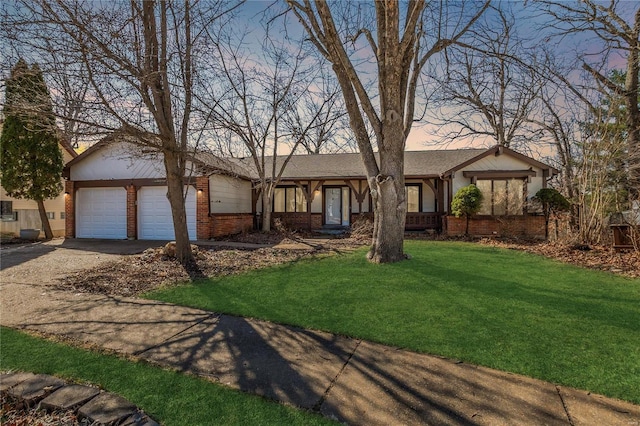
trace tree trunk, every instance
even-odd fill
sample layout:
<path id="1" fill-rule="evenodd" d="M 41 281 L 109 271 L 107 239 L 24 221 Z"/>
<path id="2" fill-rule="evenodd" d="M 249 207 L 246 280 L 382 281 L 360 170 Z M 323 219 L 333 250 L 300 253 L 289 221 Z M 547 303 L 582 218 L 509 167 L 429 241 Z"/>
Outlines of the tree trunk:
<path id="1" fill-rule="evenodd" d="M 371 247 L 367 256 L 369 260 L 375 263 L 386 263 L 395 262 L 405 259 L 403 247 L 406 216 L 406 205 L 404 185 L 404 139 L 402 127 L 400 123 L 400 130 L 393 133 L 392 126 L 383 128 L 384 140 L 380 149 L 380 173 L 376 176 L 368 177 L 374 208 L 374 233 Z M 390 139 L 392 138 L 402 138 L 401 142 Z"/>
<path id="2" fill-rule="evenodd" d="M 173 223 L 175 232 L 176 252 L 176 257 L 182 265 L 187 265 L 194 262 L 193 254 L 191 250 L 186 219 L 185 198 L 183 176 L 176 154 L 172 152 L 164 152 L 164 160 L 167 179 L 168 192 L 167 194 L 171 207 Z"/>
<path id="3" fill-rule="evenodd" d="M 53 235 L 49 220 L 46 211 L 43 200 L 36 200 L 41 221 L 44 234 L 46 239 L 49 240 L 53 238 Z"/>
<path id="4" fill-rule="evenodd" d="M 469 235 L 469 229 L 470 217 L 467 213 L 465 216 L 466 220 L 465 235 L 466 236 L 468 237 Z"/>
<path id="5" fill-rule="evenodd" d="M 262 232 L 271 232 L 272 210 L 272 205 L 273 189 L 271 184 L 265 184 L 263 181 L 262 202 L 262 226 L 261 228 Z"/>
<path id="6" fill-rule="evenodd" d="M 261 227 L 262 232 L 270 232 L 271 230 L 272 211 L 271 210 L 271 196 L 263 196 L 262 203 L 262 229 Z"/>
<path id="7" fill-rule="evenodd" d="M 548 241 L 549 237 L 549 220 L 550 218 L 548 214 L 546 214 L 544 215 L 545 219 L 545 241 Z"/>
<path id="8" fill-rule="evenodd" d="M 627 111 L 628 149 L 629 190 L 630 202 L 640 200 L 640 112 L 638 106 L 640 61 L 638 48 L 631 48 L 627 60 L 627 65 L 625 86 L 626 90 L 625 95 L 625 100 Z M 635 21 L 635 32 L 640 30 L 640 9 L 636 12 Z M 638 31 L 634 35 L 636 41 L 638 40 Z"/>

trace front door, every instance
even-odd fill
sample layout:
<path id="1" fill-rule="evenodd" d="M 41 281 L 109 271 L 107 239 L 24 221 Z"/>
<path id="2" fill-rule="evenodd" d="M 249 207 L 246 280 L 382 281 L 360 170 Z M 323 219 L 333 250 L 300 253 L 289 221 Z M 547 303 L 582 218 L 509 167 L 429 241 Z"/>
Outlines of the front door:
<path id="1" fill-rule="evenodd" d="M 325 225 L 349 226 L 350 206 L 350 189 L 347 187 L 326 187 L 324 195 L 325 215 Z"/>

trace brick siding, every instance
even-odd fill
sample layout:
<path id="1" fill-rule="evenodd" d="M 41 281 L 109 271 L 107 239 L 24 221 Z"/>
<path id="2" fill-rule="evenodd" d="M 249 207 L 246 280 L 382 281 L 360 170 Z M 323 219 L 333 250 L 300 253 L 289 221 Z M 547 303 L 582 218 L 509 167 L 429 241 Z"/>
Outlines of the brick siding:
<path id="1" fill-rule="evenodd" d="M 65 193 L 64 197 L 65 205 L 65 238 L 75 238 L 75 198 L 74 181 L 65 181 Z"/>
<path id="2" fill-rule="evenodd" d="M 251 231 L 253 228 L 254 217 L 252 213 L 240 214 L 227 214 L 217 213 L 215 214 L 211 214 L 209 218 L 210 224 L 210 238 L 218 238 L 245 232 Z"/>
<path id="3" fill-rule="evenodd" d="M 545 232 L 544 216 L 522 215 L 524 216 L 486 216 L 472 217 L 469 224 L 469 234 L 476 236 L 524 236 L 540 238 L 544 238 Z M 465 235 L 466 219 L 463 217 L 457 218 L 453 216 L 447 216 L 445 229 L 448 235 Z"/>
<path id="4" fill-rule="evenodd" d="M 210 199 L 209 178 L 206 176 L 200 176 L 196 178 L 196 235 L 197 240 L 209 240 L 212 236 L 212 219 L 210 215 Z"/>
<path id="5" fill-rule="evenodd" d="M 138 188 L 133 185 L 128 185 L 126 188 L 126 205 L 127 213 L 126 211 L 127 219 L 127 239 L 137 239 L 137 192 Z"/>
<path id="6" fill-rule="evenodd" d="M 290 230 L 305 230 L 322 228 L 322 213 L 311 213 L 311 229 L 309 226 L 309 216 L 307 212 L 295 213 L 280 213 L 272 213 L 272 219 L 279 219 L 286 228 Z"/>

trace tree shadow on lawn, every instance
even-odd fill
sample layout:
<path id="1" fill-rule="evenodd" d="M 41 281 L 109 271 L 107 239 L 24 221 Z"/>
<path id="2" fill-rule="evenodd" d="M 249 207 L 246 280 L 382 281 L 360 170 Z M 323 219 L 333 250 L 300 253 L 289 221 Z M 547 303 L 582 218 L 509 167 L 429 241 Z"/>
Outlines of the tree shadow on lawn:
<path id="1" fill-rule="evenodd" d="M 238 317 L 223 315 L 151 301 L 81 294 L 66 304 L 53 306 L 22 326 L 28 329 L 65 336 L 205 377 L 238 389 L 320 412 L 326 416 L 353 424 L 428 423 L 485 424 L 494 420 L 530 421 L 533 415 L 544 423 L 555 423 L 564 412 L 555 386 L 548 384 L 535 389 L 532 380 L 499 372 L 339 336 Z"/>

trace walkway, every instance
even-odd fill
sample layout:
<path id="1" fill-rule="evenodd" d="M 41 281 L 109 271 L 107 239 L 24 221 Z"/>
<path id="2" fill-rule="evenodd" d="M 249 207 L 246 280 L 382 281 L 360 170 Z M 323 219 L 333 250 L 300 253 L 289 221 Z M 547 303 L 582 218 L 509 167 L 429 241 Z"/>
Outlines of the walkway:
<path id="1" fill-rule="evenodd" d="M 640 406 L 512 374 L 344 337 L 254 320 L 223 315 L 146 300 L 64 292 L 53 289 L 50 285 L 70 267 L 81 268 L 69 260 L 76 257 L 90 266 L 113 256 L 98 251 L 98 246 L 69 248 L 54 243 L 50 250 L 30 260 L 18 263 L 0 272 L 2 325 L 68 336 L 106 348 L 214 379 L 225 385 L 309 409 L 316 410 L 327 416 L 352 425 L 386 424 L 462 424 L 469 425 L 494 424 L 640 425 Z M 2 261 L 10 260 L 12 254 L 2 251 Z"/>

